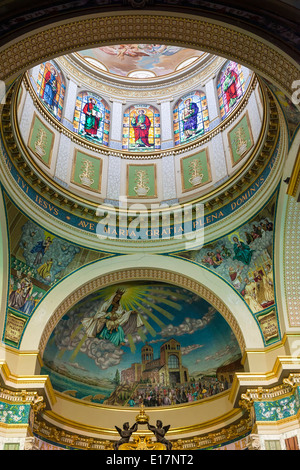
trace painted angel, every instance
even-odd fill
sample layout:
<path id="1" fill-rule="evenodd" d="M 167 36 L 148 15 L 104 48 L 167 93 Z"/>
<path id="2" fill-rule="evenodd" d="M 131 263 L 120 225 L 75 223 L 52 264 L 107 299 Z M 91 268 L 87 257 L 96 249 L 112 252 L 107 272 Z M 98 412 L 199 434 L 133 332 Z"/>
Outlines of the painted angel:
<path id="1" fill-rule="evenodd" d="M 125 311 L 120 304 L 121 299 L 125 291 L 118 289 L 108 301 L 104 302 L 98 312 L 91 318 L 83 318 L 82 323 L 88 337 L 91 337 L 108 340 L 116 346 L 125 345 L 126 335 L 136 332 L 138 328 L 142 326 L 143 323 L 139 313 L 133 310 Z"/>

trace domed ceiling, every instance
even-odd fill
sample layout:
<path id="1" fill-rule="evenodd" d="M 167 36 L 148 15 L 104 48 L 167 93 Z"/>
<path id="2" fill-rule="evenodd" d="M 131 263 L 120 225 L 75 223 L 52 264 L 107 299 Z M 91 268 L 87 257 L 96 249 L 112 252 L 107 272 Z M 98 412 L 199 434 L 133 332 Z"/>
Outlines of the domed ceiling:
<path id="1" fill-rule="evenodd" d="M 232 371 L 241 370 L 240 362 L 241 352 L 237 341 L 229 326 L 220 313 L 204 299 L 184 289 L 166 283 L 134 281 L 103 288 L 86 297 L 68 311 L 59 322 L 50 337 L 43 356 L 44 366 L 41 372 L 50 376 L 54 389 L 75 398 L 99 404 L 123 406 L 138 406 L 142 399 L 148 399 L 149 406 L 172 405 L 189 401 L 196 401 L 206 396 L 219 393 L 230 386 L 222 374 L 222 369 Z"/>
<path id="2" fill-rule="evenodd" d="M 162 77 L 171 74 L 199 61 L 205 55 L 203 52 L 181 47 L 156 44 L 123 44 L 108 46 L 85 50 L 77 53 L 84 60 L 102 71 L 107 72 L 119 77 L 135 78 L 140 79 Z"/>

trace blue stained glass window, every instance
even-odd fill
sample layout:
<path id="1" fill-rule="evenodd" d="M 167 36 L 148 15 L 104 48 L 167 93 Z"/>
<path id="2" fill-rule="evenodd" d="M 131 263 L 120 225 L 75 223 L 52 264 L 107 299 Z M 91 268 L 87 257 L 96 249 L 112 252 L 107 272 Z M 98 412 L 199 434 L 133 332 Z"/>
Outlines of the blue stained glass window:
<path id="1" fill-rule="evenodd" d="M 187 143 L 200 137 L 209 131 L 209 119 L 207 101 L 205 93 L 200 91 L 195 91 L 185 96 L 178 101 L 175 106 L 173 112 L 174 140 L 175 145 Z"/>
<path id="2" fill-rule="evenodd" d="M 43 103 L 52 114 L 61 122 L 62 116 L 62 112 L 66 88 L 64 79 L 62 74 L 60 70 L 56 64 L 52 61 L 48 61 L 42 64 L 41 64 L 37 81 L 37 91 L 38 95 Z"/>

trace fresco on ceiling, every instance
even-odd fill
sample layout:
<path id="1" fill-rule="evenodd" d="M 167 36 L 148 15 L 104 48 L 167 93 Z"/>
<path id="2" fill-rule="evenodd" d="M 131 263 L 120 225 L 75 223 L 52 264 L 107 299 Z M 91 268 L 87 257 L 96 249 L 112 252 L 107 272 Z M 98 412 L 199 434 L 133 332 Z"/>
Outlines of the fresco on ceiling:
<path id="1" fill-rule="evenodd" d="M 276 202 L 277 195 L 274 195 L 266 206 L 254 217 L 243 225 L 227 235 L 209 244 L 205 244 L 200 250 L 180 253 L 179 256 L 189 259 L 206 267 L 223 278 L 243 297 L 253 314 L 264 311 L 269 313 L 274 321 L 275 309 L 275 296 L 273 270 L 273 259 L 274 225 Z M 270 339 L 267 335 L 267 341 L 278 336 L 278 329 Z M 264 323 L 267 317 L 256 316 Z"/>
<path id="2" fill-rule="evenodd" d="M 46 347 L 43 357 L 44 366 L 41 373 L 49 374 L 54 389 L 60 392 L 83 400 L 111 405 L 138 406 L 143 403 L 147 406 L 169 405 L 194 401 L 221 392 L 231 386 L 234 370 L 241 370 L 241 352 L 235 336 L 227 323 L 218 311 L 202 298 L 182 288 L 167 284 L 156 282 L 133 281 L 100 289 L 85 298 L 67 312 L 54 329 Z"/>
<path id="3" fill-rule="evenodd" d="M 123 132 L 122 147 L 124 150 L 135 151 L 155 150 L 160 149 L 160 115 L 157 109 L 150 105 L 133 105 L 128 108 L 124 114 L 123 121 Z"/>
<path id="4" fill-rule="evenodd" d="M 76 133 L 89 140 L 107 146 L 109 141 L 110 115 L 109 107 L 105 100 L 94 94 L 89 92 L 82 92 L 77 96 L 74 115 L 73 128 Z"/>
<path id="5" fill-rule="evenodd" d="M 52 61 L 48 61 L 42 64 L 41 63 L 37 83 L 37 93 L 40 98 L 49 111 L 60 121 L 62 117 L 62 112 L 66 88 L 64 79 L 62 74 L 57 65 Z"/>
<path id="6" fill-rule="evenodd" d="M 204 53 L 200 51 L 175 46 L 171 46 L 156 44 L 122 44 L 120 45 L 106 46 L 82 51 L 77 53 L 83 57 L 93 59 L 99 62 L 111 73 L 125 78 L 130 72 L 137 71 L 151 71 L 157 76 L 162 76 L 172 73 L 188 59 L 194 58 L 199 59 Z"/>
<path id="7" fill-rule="evenodd" d="M 206 132 L 209 131 L 209 121 L 207 101 L 206 96 L 204 92 L 196 91 L 187 95 L 179 100 L 176 104 L 173 111 L 174 140 L 175 145 L 187 143 L 201 136 Z"/>
<path id="8" fill-rule="evenodd" d="M 225 64 L 220 74 L 217 86 L 217 91 L 221 116 L 223 120 L 233 109 L 239 101 L 243 94 L 245 90 L 245 82 L 243 74 L 241 65 L 236 63 L 232 61 L 230 61 Z"/>
<path id="9" fill-rule="evenodd" d="M 22 214 L 10 200 L 5 196 L 6 207 L 9 231 L 10 249 L 10 277 L 8 299 L 8 307 L 10 316 L 16 320 L 23 319 L 22 325 L 25 326 L 26 320 L 33 314 L 34 310 L 45 294 L 60 280 L 82 266 L 106 256 L 106 255 L 81 248 L 49 233 Z M 9 338 L 8 329 L 13 324 L 9 323 L 7 327 L 6 334 Z"/>

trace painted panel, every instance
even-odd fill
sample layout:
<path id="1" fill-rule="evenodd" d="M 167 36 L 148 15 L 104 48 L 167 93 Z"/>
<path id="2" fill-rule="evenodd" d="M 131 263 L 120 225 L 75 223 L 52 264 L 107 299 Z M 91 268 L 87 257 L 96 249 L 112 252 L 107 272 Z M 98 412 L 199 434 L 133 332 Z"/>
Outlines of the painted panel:
<path id="1" fill-rule="evenodd" d="M 76 149 L 73 162 L 72 171 L 72 175 L 71 182 L 77 185 L 85 188 L 91 190 L 99 192 L 101 191 L 102 169 L 102 159 L 91 156 Z"/>
<path id="2" fill-rule="evenodd" d="M 228 137 L 230 153 L 232 166 L 234 166 L 243 159 L 243 158 L 249 151 L 253 147 L 254 143 L 253 138 L 248 112 L 238 121 L 238 122 L 233 128 L 232 130 L 228 132 Z"/>
<path id="3" fill-rule="evenodd" d="M 195 154 L 181 159 L 181 169 L 182 191 L 187 191 L 198 187 L 208 183 L 211 181 L 211 172 L 209 160 L 208 149 L 205 149 Z"/>
<path id="4" fill-rule="evenodd" d="M 29 149 L 49 168 L 51 164 L 51 161 L 55 136 L 53 132 L 42 122 L 35 113 L 32 121 L 30 134 L 28 144 Z"/>
<path id="5" fill-rule="evenodd" d="M 153 198 L 157 197 L 156 165 L 154 164 L 137 165 L 133 165 L 129 164 L 127 167 L 127 193 L 128 197 L 137 198 Z"/>

